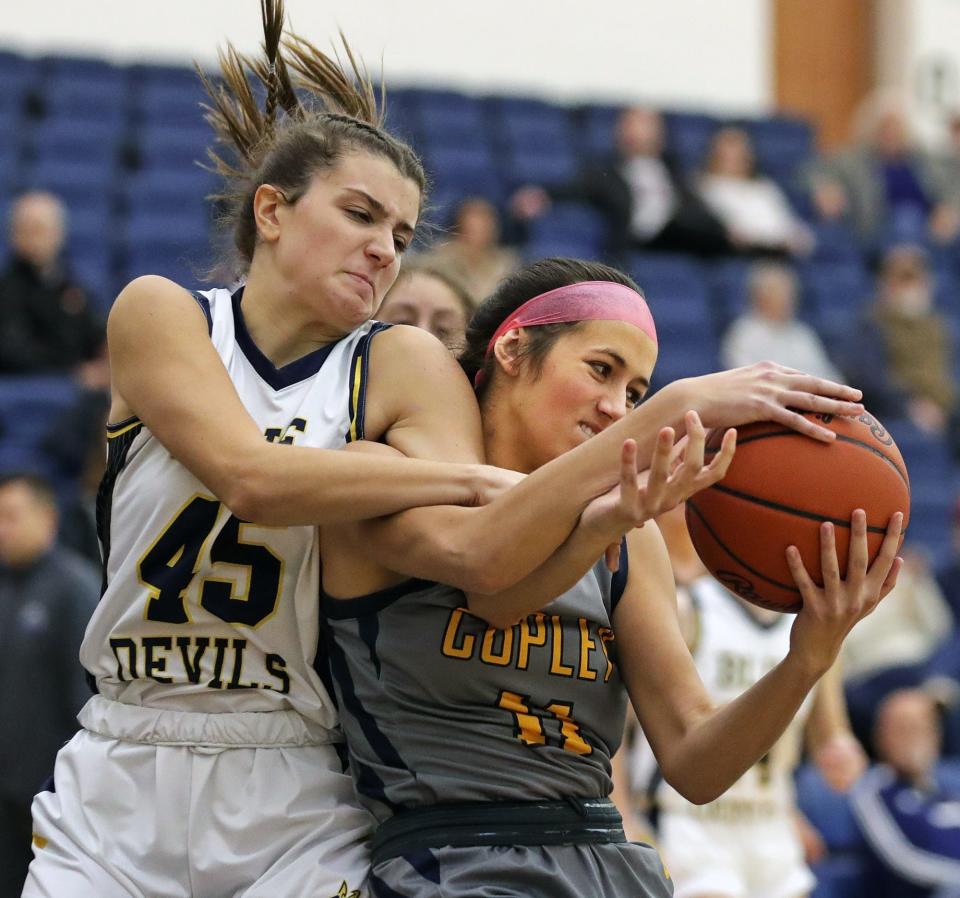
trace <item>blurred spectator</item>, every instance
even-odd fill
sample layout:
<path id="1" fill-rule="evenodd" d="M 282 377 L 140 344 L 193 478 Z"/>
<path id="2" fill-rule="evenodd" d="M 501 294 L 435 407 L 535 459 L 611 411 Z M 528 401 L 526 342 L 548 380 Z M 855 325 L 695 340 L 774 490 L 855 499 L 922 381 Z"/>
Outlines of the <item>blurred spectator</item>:
<path id="1" fill-rule="evenodd" d="M 413 262 L 403 266 L 394 284 L 385 297 L 376 315 L 377 319 L 389 323 L 411 325 L 429 331 L 456 354 L 462 347 L 467 323 L 473 311 L 472 298 L 464 286 L 450 272 L 421 263 Z"/>
<path id="2" fill-rule="evenodd" d="M 905 545 L 902 551 L 904 564 L 895 587 L 869 616 L 860 621 L 848 635 L 842 650 L 842 658 L 848 709 L 853 730 L 862 741 L 868 742 L 875 711 L 883 697 L 897 688 L 920 686 L 928 676 L 928 663 L 950 634 L 954 623 L 950 609 L 940 590 L 925 553 Z"/>
<path id="3" fill-rule="evenodd" d="M 431 250 L 425 257 L 433 267 L 448 269 L 469 291 L 475 305 L 488 296 L 500 280 L 515 271 L 521 262 L 515 251 L 500 244 L 500 224 L 497 212 L 490 202 L 482 198 L 474 197 L 465 200 L 457 207 L 452 228 L 452 239 Z"/>
<path id="4" fill-rule="evenodd" d="M 960 209 L 960 110 L 952 114 L 947 121 L 947 139 L 946 146 L 943 151 L 934 155 L 933 160 L 933 181 L 937 195 L 941 197 L 955 209 Z"/>
<path id="5" fill-rule="evenodd" d="M 933 287 L 926 253 L 919 246 L 903 244 L 890 248 L 882 260 L 875 300 L 857 340 L 843 366 L 849 380 L 863 390 L 866 405 L 881 417 L 908 417 L 918 426 L 930 433 L 944 434 L 955 410 L 956 391 L 951 374 L 951 350 L 949 328 L 933 307 Z"/>
<path id="6" fill-rule="evenodd" d="M 731 245 L 724 226 L 684 182 L 665 153 L 665 130 L 661 115 L 655 109 L 632 107 L 623 110 L 617 122 L 613 152 L 608 158 L 584 167 L 572 183 L 547 188 L 527 186 L 514 193 L 512 209 L 517 218 L 528 219 L 542 215 L 553 200 L 571 200 L 591 203 L 604 215 L 608 224 L 609 252 L 619 260 L 631 249 L 674 251 L 713 255 L 730 251 Z"/>
<path id="7" fill-rule="evenodd" d="M 731 242 L 738 251 L 749 254 L 776 255 L 805 255 L 813 249 L 813 234 L 794 212 L 785 194 L 776 182 L 758 173 L 752 142 L 747 132 L 739 127 L 723 127 L 716 132 L 711 141 L 705 168 L 697 182 L 698 193 L 724 226 Z"/>
<path id="8" fill-rule="evenodd" d="M 750 310 L 732 322 L 721 343 L 721 361 L 724 367 L 733 368 L 751 364 L 768 359 L 819 377 L 840 381 L 842 377 L 828 357 L 822 342 L 812 327 L 796 319 L 798 284 L 794 272 L 784 265 L 767 262 L 753 265 L 748 280 Z"/>
<path id="9" fill-rule="evenodd" d="M 937 765 L 940 753 L 940 731 L 935 707 L 928 696 L 916 690 L 900 690 L 888 696 L 878 710 L 874 738 L 880 764 L 863 776 L 852 792 L 852 808 L 867 845 L 874 872 L 864 892 L 874 898 L 954 898 L 960 894 L 960 790 L 938 774 Z"/>
<path id="10" fill-rule="evenodd" d="M 31 799 L 52 772 L 55 755 L 78 728 L 75 715 L 90 694 L 77 656 L 84 629 L 100 595 L 100 575 L 94 566 L 56 543 L 57 519 L 54 496 L 47 483 L 33 476 L 13 475 L 0 480 L 0 681 L 5 683 L 0 708 L 0 895 L 19 895 L 31 856 Z"/>
<path id="11" fill-rule="evenodd" d="M 19 374 L 67 371 L 104 357 L 105 324 L 95 312 L 86 289 L 73 280 L 65 265 L 62 253 L 65 235 L 65 211 L 60 201 L 49 193 L 31 192 L 22 195 L 13 203 L 10 219 L 10 242 L 13 253 L 7 268 L 0 276 L 0 372 Z"/>
<path id="12" fill-rule="evenodd" d="M 942 192 L 933 160 L 913 142 L 909 133 L 906 113 L 900 99 L 879 93 L 865 103 L 858 116 L 857 141 L 853 146 L 821 164 L 814 175 L 813 201 L 820 215 L 826 219 L 848 217 L 865 246 L 871 249 L 891 235 L 895 240 L 921 240 L 928 237 L 941 244 L 953 241 L 960 229 L 960 213 Z"/>

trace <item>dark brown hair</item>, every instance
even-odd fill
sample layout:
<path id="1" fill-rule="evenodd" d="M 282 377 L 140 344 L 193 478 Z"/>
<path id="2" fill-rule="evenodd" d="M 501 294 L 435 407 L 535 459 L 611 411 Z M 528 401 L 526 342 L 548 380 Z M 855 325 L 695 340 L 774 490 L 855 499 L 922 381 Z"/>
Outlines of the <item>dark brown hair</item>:
<path id="1" fill-rule="evenodd" d="M 547 258 L 529 264 L 500 282 L 492 294 L 477 309 L 467 326 L 466 345 L 458 360 L 472 383 L 478 372 L 483 371 L 484 375 L 478 388 L 478 398 L 482 398 L 489 385 L 495 364 L 493 356 L 485 357 L 487 346 L 500 324 L 522 305 L 536 296 L 561 287 L 588 281 L 607 281 L 629 287 L 642 295 L 642 291 L 632 278 L 615 268 L 596 262 L 567 258 Z M 530 329 L 522 358 L 535 374 L 539 374 L 545 358 L 562 333 L 571 331 L 581 326 L 579 322 L 541 325 Z"/>
<path id="2" fill-rule="evenodd" d="M 260 0 L 264 37 L 261 57 L 255 59 L 241 54 L 230 44 L 219 54 L 222 83 L 216 84 L 201 71 L 200 76 L 212 101 L 206 108 L 206 118 L 215 130 L 218 145 L 208 151 L 212 170 L 224 177 L 224 189 L 210 198 L 221 203 L 219 223 L 223 230 L 231 231 L 241 273 L 250 265 L 258 237 L 252 200 L 258 187 L 267 182 L 280 190 L 288 203 L 294 204 L 305 193 L 315 172 L 334 166 L 348 152 L 364 151 L 390 160 L 401 175 L 415 182 L 420 190 L 422 207 L 427 183 L 422 164 L 412 149 L 383 129 L 384 112 L 365 68 L 355 57 L 341 31 L 341 41 L 349 65 L 345 68 L 338 58 L 328 56 L 304 38 L 283 30 L 284 12 L 282 0 Z M 262 111 L 254 84 L 265 93 Z"/>

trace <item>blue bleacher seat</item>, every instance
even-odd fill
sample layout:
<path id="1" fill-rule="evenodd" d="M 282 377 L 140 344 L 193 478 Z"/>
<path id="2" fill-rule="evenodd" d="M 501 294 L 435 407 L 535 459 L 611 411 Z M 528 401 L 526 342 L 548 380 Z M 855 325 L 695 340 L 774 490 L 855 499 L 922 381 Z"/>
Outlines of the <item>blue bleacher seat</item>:
<path id="1" fill-rule="evenodd" d="M 502 97 L 488 99 L 492 127 L 497 140 L 502 146 L 515 153 L 527 151 L 536 152 L 547 146 L 572 153 L 575 147 L 571 115 L 567 108 L 541 101 L 524 98 Z"/>
<path id="2" fill-rule="evenodd" d="M 126 83 L 122 81 L 85 81 L 64 77 L 57 79 L 48 79 L 42 83 L 40 97 L 45 117 L 52 120 L 63 118 L 81 119 L 94 123 L 112 124 L 116 128 L 122 127 L 129 118 L 129 97 Z"/>
<path id="3" fill-rule="evenodd" d="M 653 389 L 657 389 L 677 379 L 701 375 L 720 370 L 718 344 L 711 328 L 704 328 L 701 322 L 686 322 L 679 320 L 659 320 L 659 305 L 651 300 L 651 308 L 657 323 L 659 353 L 652 381 Z"/>
<path id="4" fill-rule="evenodd" d="M 117 164 L 117 155 L 124 133 L 121 123 L 106 121 L 92 121 L 82 118 L 65 117 L 60 119 L 46 119 L 34 126 L 26 134 L 30 157 L 37 162 L 73 162 L 98 163 L 106 167 L 112 167 Z"/>
<path id="5" fill-rule="evenodd" d="M 44 75 L 49 80 L 59 80 L 103 84 L 114 84 L 127 81 L 128 71 L 125 67 L 115 65 L 100 57 L 93 57 L 66 55 L 49 55 L 41 58 L 39 64 Z"/>
<path id="6" fill-rule="evenodd" d="M 199 128 L 204 125 L 204 111 L 201 107 L 201 103 L 209 104 L 210 100 L 198 76 L 186 69 L 190 75 L 190 79 L 177 79 L 171 82 L 156 81 L 141 84 L 134 94 L 133 108 L 135 118 L 144 125 L 163 126 L 170 128 L 188 127 Z"/>
<path id="7" fill-rule="evenodd" d="M 176 172 L 190 170 L 195 163 L 207 160 L 207 148 L 213 145 L 214 133 L 206 123 L 199 121 L 196 127 L 170 127 L 166 125 L 149 123 L 137 129 L 135 137 L 136 150 L 140 167 L 144 169 L 164 169 Z"/>
<path id="8" fill-rule="evenodd" d="M 33 188 L 49 190 L 57 194 L 71 209 L 92 202 L 97 203 L 112 195 L 117 177 L 113 162 L 108 159 L 69 162 L 53 159 L 48 159 L 23 165 L 19 186 L 24 189 Z"/>
<path id="9" fill-rule="evenodd" d="M 501 172 L 503 178 L 512 189 L 532 183 L 544 185 L 557 185 L 571 181 L 577 175 L 579 164 L 575 153 L 568 147 L 549 144 L 545 144 L 539 149 L 510 147 L 505 150 Z"/>
<path id="10" fill-rule="evenodd" d="M 581 126 L 579 132 L 580 150 L 582 154 L 588 157 L 602 157 L 610 154 L 614 151 L 616 123 L 623 107 L 608 105 L 592 105 L 580 110 Z"/>
<path id="11" fill-rule="evenodd" d="M 461 148 L 430 148 L 425 153 L 425 164 L 434 184 L 436 195 L 444 194 L 448 197 L 477 195 L 485 197 L 498 205 L 503 198 L 503 188 L 492 154 L 487 147 L 481 145 Z"/>
<path id="12" fill-rule="evenodd" d="M 667 147 L 670 153 L 685 172 L 694 172 L 703 166 L 712 135 L 720 125 L 719 121 L 708 115 L 696 113 L 666 112 L 664 116 L 667 133 Z"/>
<path id="13" fill-rule="evenodd" d="M 39 78 L 39 70 L 36 60 L 11 52 L 0 52 L 0 82 L 3 86 L 0 96 L 0 110 L 4 115 L 4 121 L 9 120 L 13 117 L 19 118 L 23 113 L 25 100 L 28 94 L 36 85 Z"/>
<path id="14" fill-rule="evenodd" d="M 840 221 L 831 222 L 823 221 L 814 223 L 812 227 L 816 244 L 810 259 L 814 262 L 833 263 L 863 265 L 863 252 L 855 234 L 847 223 Z"/>
<path id="15" fill-rule="evenodd" d="M 748 282 L 751 263 L 742 259 L 728 259 L 713 263 L 705 270 L 715 312 L 722 324 L 728 322 L 746 310 L 749 304 Z"/>
<path id="16" fill-rule="evenodd" d="M 0 442 L 0 467 L 8 471 L 26 466 L 31 468 L 40 461 L 37 451 L 38 446 L 62 413 L 76 401 L 77 387 L 70 377 L 49 375 L 22 377 L 0 376 L 0 424 L 2 431 Z M 41 473 L 49 473 L 41 467 Z"/>
<path id="17" fill-rule="evenodd" d="M 712 341 L 716 331 L 717 320 L 703 267 L 698 261 L 675 254 L 633 253 L 630 259 L 629 271 L 644 292 L 651 306 L 658 328 L 675 324 L 685 327 L 694 326 L 706 332 Z"/>
<path id="18" fill-rule="evenodd" d="M 810 161 L 815 153 L 813 129 L 809 123 L 800 119 L 781 117 L 772 117 L 741 122 L 751 137 L 759 170 L 778 181 L 788 181 L 798 173 L 804 163 Z"/>
<path id="19" fill-rule="evenodd" d="M 484 143 L 487 139 L 487 123 L 480 102 L 465 102 L 460 105 L 451 105 L 445 102 L 434 105 L 427 103 L 420 105 L 418 119 L 421 138 L 425 145 L 448 147 L 468 147 L 476 143 Z"/>
<path id="20" fill-rule="evenodd" d="M 113 263 L 113 253 L 108 245 L 88 247 L 81 250 L 68 248 L 67 255 L 70 270 L 78 282 L 88 290 L 96 312 L 105 318 L 118 291 L 118 286 Z"/>
<path id="21" fill-rule="evenodd" d="M 522 256 L 525 263 L 551 257 L 565 257 L 589 260 L 602 260 L 602 252 L 600 247 L 592 240 L 580 238 L 574 235 L 561 236 L 557 235 L 538 240 L 532 240 L 527 242 L 522 249 Z"/>
<path id="22" fill-rule="evenodd" d="M 179 248 L 136 247 L 130 250 L 122 260 L 121 269 L 121 283 L 127 283 L 137 277 L 147 274 L 160 275 L 174 281 L 189 290 L 205 289 L 207 285 L 203 283 L 210 261 L 209 250 L 206 244 L 184 245 Z"/>
<path id="23" fill-rule="evenodd" d="M 607 227 L 604 218 L 590 206 L 573 202 L 561 202 L 552 205 L 545 214 L 529 222 L 529 242 L 547 244 L 554 242 L 577 242 L 589 248 L 592 256 L 602 252 L 605 243 Z"/>
<path id="24" fill-rule="evenodd" d="M 155 168 L 140 171 L 123 180 L 121 198 L 128 215 L 134 215 L 150 212 L 176 214 L 190 208 L 199 213 L 207 208 L 207 195 L 215 191 L 220 183 L 216 175 L 196 165 L 174 170 Z"/>
<path id="25" fill-rule="evenodd" d="M 849 333 L 849 329 L 862 313 L 864 303 L 869 300 L 872 289 L 871 281 L 861 262 L 821 262 L 811 261 L 801 266 L 799 271 L 803 296 L 803 302 L 808 314 L 812 315 L 818 327 L 827 336 L 844 333 Z"/>

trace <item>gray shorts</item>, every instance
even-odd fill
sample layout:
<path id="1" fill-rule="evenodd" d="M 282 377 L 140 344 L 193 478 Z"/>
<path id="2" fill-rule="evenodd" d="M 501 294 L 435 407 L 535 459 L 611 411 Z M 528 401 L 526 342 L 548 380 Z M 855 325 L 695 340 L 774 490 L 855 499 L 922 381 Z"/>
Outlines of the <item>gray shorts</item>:
<path id="1" fill-rule="evenodd" d="M 668 898 L 673 895 L 673 885 L 655 849 L 644 843 L 625 842 L 580 845 L 464 847 L 424 848 L 382 861 L 374 866 L 368 884 L 371 898 Z"/>

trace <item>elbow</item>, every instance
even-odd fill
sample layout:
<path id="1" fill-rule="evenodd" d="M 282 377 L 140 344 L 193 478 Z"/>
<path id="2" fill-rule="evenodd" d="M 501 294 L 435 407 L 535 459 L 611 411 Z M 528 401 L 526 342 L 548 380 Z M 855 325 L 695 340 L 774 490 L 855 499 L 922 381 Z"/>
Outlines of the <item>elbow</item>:
<path id="1" fill-rule="evenodd" d="M 698 776 L 683 772 L 662 770 L 666 782 L 672 787 L 685 799 L 695 805 L 704 805 L 714 801 L 722 795 L 731 784 L 721 785 L 713 783 L 700 781 Z"/>
<path id="2" fill-rule="evenodd" d="M 272 519 L 274 501 L 265 478 L 257 468 L 251 465 L 237 464 L 224 472 L 222 488 L 216 491 L 221 501 L 233 515 L 242 521 L 253 522 L 269 525 L 275 523 Z"/>
<path id="3" fill-rule="evenodd" d="M 495 552 L 480 539 L 474 538 L 470 533 L 448 533 L 446 538 L 436 546 L 436 551 L 448 560 L 446 566 L 451 573 L 448 583 L 466 593 L 481 596 L 488 596 L 498 593 L 512 584 L 506 580 L 502 566 L 498 564 Z"/>

